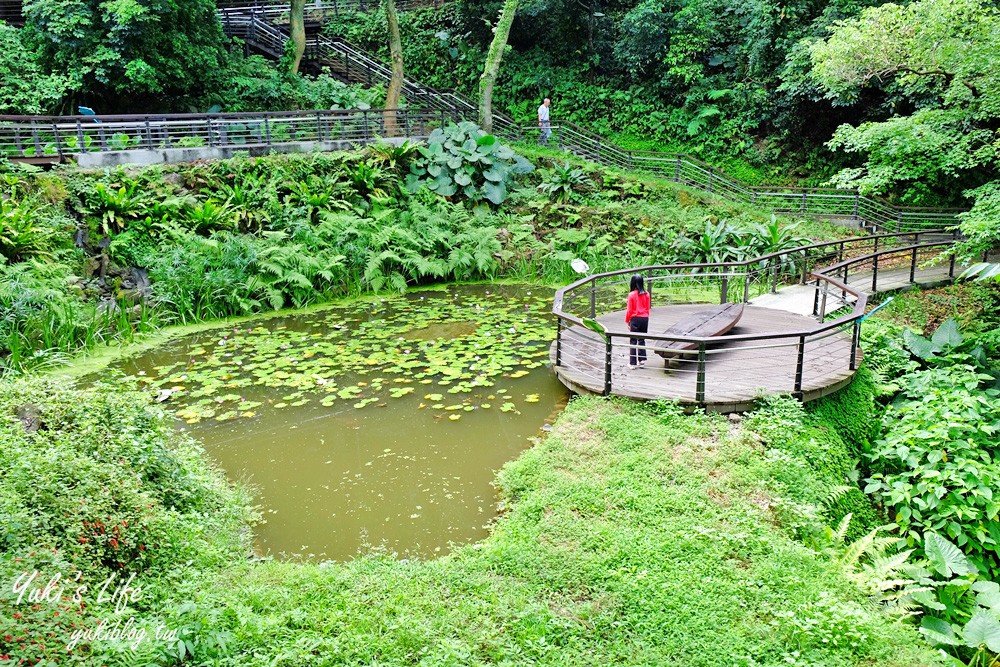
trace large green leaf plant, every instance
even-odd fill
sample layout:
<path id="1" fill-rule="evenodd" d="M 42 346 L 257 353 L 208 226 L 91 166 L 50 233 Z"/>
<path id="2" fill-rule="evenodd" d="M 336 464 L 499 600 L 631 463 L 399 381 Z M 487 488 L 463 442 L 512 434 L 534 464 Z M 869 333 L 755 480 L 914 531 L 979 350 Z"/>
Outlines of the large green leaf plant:
<path id="1" fill-rule="evenodd" d="M 408 191 L 415 192 L 423 186 L 444 198 L 469 200 L 475 206 L 500 205 L 507 197 L 517 175 L 530 173 L 535 169 L 530 163 L 492 135 L 486 133 L 474 123 L 463 122 L 458 124 L 436 129 L 431 134 L 425 147 L 420 148 L 420 157 L 412 162 L 406 184 Z"/>

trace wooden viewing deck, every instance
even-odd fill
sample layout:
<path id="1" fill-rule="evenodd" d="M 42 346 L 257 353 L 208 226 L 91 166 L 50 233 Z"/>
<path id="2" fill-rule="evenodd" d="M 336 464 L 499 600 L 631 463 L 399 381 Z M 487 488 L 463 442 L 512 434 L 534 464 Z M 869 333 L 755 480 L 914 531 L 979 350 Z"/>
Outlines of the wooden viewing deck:
<path id="1" fill-rule="evenodd" d="M 933 231 L 901 237 L 889 234 L 813 245 L 740 262 L 716 264 L 649 266 L 589 276 L 557 291 L 554 308 L 559 327 L 549 355 L 559 381 L 577 393 L 613 394 L 638 399 L 662 399 L 721 412 L 749 410 L 762 394 L 791 394 L 806 402 L 830 393 L 850 383 L 861 359 L 860 328 L 866 315 L 868 294 L 923 284 L 938 284 L 951 280 L 963 268 L 950 261 L 930 265 L 930 261 L 954 241 Z M 645 276 L 653 301 L 646 343 L 647 363 L 637 368 L 629 366 L 630 334 L 624 322 L 624 301 L 630 274 Z M 731 331 L 721 336 L 689 336 L 677 334 L 687 329 L 670 327 L 720 303 L 745 303 L 742 317 Z M 669 362 L 653 353 L 653 348 L 669 342 L 680 358 Z M 586 317 L 604 325 L 604 335 L 583 323 Z M 836 245 L 836 263 L 814 269 L 814 265 L 830 262 L 832 246 Z M 828 322 L 830 312 L 839 315 Z"/>
<path id="2" fill-rule="evenodd" d="M 835 330 L 806 340 L 801 386 L 796 392 L 796 372 L 799 349 L 799 339 L 743 340 L 744 335 L 765 335 L 782 331 L 793 331 L 817 326 L 814 319 L 786 311 L 747 305 L 740 321 L 727 335 L 719 337 L 719 344 L 706 349 L 703 405 L 709 410 L 731 412 L 749 409 L 760 394 L 795 393 L 808 401 L 837 390 L 849 382 L 855 371 L 851 367 L 851 330 Z M 696 394 L 699 380 L 697 349 L 688 351 L 683 360 L 670 363 L 652 352 L 652 341 L 647 341 L 647 365 L 635 369 L 628 366 L 628 332 L 622 310 L 596 318 L 611 332 L 620 334 L 612 337 L 611 382 L 613 394 L 638 399 L 663 399 L 689 403 Z M 605 380 L 605 344 L 596 333 L 575 324 L 563 333 L 560 365 L 555 364 L 556 342 L 550 347 L 550 358 L 560 380 L 575 393 L 603 393 Z M 655 307 L 651 310 L 649 332 L 661 331 L 706 306 L 693 304 Z"/>

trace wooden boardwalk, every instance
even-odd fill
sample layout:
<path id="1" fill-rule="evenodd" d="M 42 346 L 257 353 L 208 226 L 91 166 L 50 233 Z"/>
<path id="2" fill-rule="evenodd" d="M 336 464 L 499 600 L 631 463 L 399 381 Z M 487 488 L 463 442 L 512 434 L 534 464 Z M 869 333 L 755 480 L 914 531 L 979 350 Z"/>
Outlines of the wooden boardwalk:
<path id="1" fill-rule="evenodd" d="M 704 408 L 715 411 L 730 412 L 750 409 L 759 394 L 793 393 L 799 348 L 797 337 L 727 343 L 722 336 L 719 345 L 707 350 L 704 381 Z M 698 376 L 697 351 L 690 352 L 687 359 L 668 364 L 649 350 L 645 367 L 629 368 L 627 338 L 613 337 L 612 356 L 611 394 L 640 399 L 665 399 L 696 405 Z M 806 339 L 801 392 L 805 401 L 833 392 L 849 382 L 854 373 L 850 368 L 851 348 L 851 329 L 812 336 Z M 556 343 L 549 349 L 554 371 L 564 384 L 577 393 L 603 393 L 605 385 L 605 344 L 599 335 L 581 327 L 571 327 L 563 332 L 559 366 L 555 365 Z M 776 333 L 811 329 L 817 326 L 815 319 L 777 309 L 748 305 L 741 320 L 728 335 Z M 701 305 L 656 306 L 651 310 L 649 332 L 661 332 L 681 319 L 707 306 Z M 612 333 L 627 333 L 623 310 L 597 318 Z"/>

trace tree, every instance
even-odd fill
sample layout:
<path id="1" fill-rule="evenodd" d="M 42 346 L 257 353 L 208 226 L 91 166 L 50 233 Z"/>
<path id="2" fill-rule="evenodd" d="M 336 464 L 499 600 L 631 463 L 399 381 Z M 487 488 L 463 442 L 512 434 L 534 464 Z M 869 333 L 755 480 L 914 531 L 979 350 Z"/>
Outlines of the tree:
<path id="1" fill-rule="evenodd" d="M 493 90 L 507 42 L 518 4 L 518 0 L 505 0 L 499 18 L 494 30 L 494 36 L 488 51 L 484 68 L 480 81 L 479 124 L 488 133 L 492 132 L 492 98 Z"/>
<path id="2" fill-rule="evenodd" d="M 34 53 L 24 48 L 18 30 L 0 21 L 0 80 L 3 84 L 0 88 L 0 114 L 37 114 L 53 112 L 68 88 L 69 82 L 65 77 L 58 74 L 45 74 L 40 67 Z"/>
<path id="3" fill-rule="evenodd" d="M 811 46 L 812 75 L 831 99 L 850 104 L 864 88 L 879 87 L 897 97 L 896 114 L 886 120 L 839 127 L 828 145 L 865 156 L 864 166 L 843 170 L 833 179 L 838 185 L 858 188 L 864 193 L 893 194 L 906 203 L 920 204 L 959 203 L 963 195 L 973 200 L 973 208 L 961 223 L 975 234 L 977 248 L 963 246 L 970 254 L 1000 240 L 1000 222 L 995 217 L 1000 165 L 1000 87 L 1000 12 L 987 0 L 920 0 L 905 6 L 889 4 L 867 9 L 857 18 L 836 23 L 829 38 Z"/>
<path id="4" fill-rule="evenodd" d="M 306 44 L 306 37 L 304 19 L 304 14 L 305 0 L 291 0 L 290 4 L 289 27 L 291 40 L 294 48 L 294 56 L 290 68 L 291 75 L 298 74 L 301 62 L 305 52 Z"/>
<path id="5" fill-rule="evenodd" d="M 178 106 L 179 100 L 214 88 L 223 65 L 228 61 L 227 44 L 213 0 L 27 0 L 24 5 L 25 24 L 23 40 L 26 47 L 37 55 L 38 61 L 45 71 L 57 72 L 67 77 L 70 90 L 99 101 L 91 105 L 102 111 L 124 106 L 154 111 L 163 106 Z"/>
<path id="6" fill-rule="evenodd" d="M 389 40 L 392 74 L 386 94 L 385 109 L 385 127 L 386 135 L 390 137 L 397 135 L 396 111 L 399 107 L 404 78 L 403 54 L 398 16 L 394 0 L 384 0 Z"/>

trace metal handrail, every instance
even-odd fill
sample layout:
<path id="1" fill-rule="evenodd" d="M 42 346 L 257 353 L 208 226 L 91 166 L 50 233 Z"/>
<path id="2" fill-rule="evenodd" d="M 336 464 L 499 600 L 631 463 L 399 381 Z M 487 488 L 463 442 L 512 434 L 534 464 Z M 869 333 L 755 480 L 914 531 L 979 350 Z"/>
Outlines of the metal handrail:
<path id="1" fill-rule="evenodd" d="M 432 129 L 457 120 L 456 116 L 448 111 L 411 109 L 380 110 L 333 110 L 244 113 L 73 116 L 0 116 L 0 155 L 14 151 L 22 158 L 33 158 L 48 155 L 62 157 L 68 154 L 125 150 L 191 147 L 242 147 L 256 145 L 266 146 L 305 141 L 366 143 L 385 134 L 385 117 L 393 118 L 397 128 L 402 128 L 412 137 L 427 136 Z"/>
<path id="2" fill-rule="evenodd" d="M 723 172 L 687 154 L 629 150 L 608 142 L 595 133 L 570 122 L 552 123 L 552 140 L 561 148 L 595 162 L 632 170 L 645 171 L 735 202 L 770 209 L 775 212 L 852 220 L 863 226 L 900 232 L 916 229 L 936 229 L 957 223 L 958 208 L 899 207 L 883 200 L 864 196 L 855 190 L 828 188 L 803 188 L 779 186 L 752 186 L 732 178 Z M 538 131 L 536 127 L 523 126 L 516 131 L 519 138 Z"/>
<path id="3" fill-rule="evenodd" d="M 749 301 L 749 286 L 752 278 L 779 272 L 782 260 L 794 257 L 807 261 L 811 252 L 829 250 L 837 246 L 838 262 L 807 272 L 804 263 L 801 269 L 801 284 L 814 280 L 817 295 L 814 313 L 820 321 L 814 326 L 788 331 L 727 335 L 722 339 L 716 336 L 694 336 L 648 333 L 642 335 L 648 348 L 651 341 L 683 342 L 691 346 L 690 350 L 675 350 L 676 354 L 697 363 L 695 372 L 699 377 L 695 400 L 704 404 L 707 346 L 724 342 L 749 351 L 758 347 L 737 344 L 787 340 L 787 345 L 799 347 L 794 373 L 795 391 L 801 393 L 807 343 L 815 343 L 818 339 L 851 329 L 850 371 L 856 369 L 861 320 L 865 317 L 869 293 L 847 283 L 847 267 L 866 262 L 873 262 L 872 293 L 877 292 L 878 260 L 891 255 L 905 255 L 910 261 L 910 282 L 914 282 L 918 252 L 953 245 L 954 233 L 936 230 L 904 234 L 888 234 L 812 244 L 735 262 L 655 265 L 638 267 L 586 276 L 556 291 L 552 311 L 557 319 L 555 366 L 561 367 L 562 336 L 571 331 L 576 338 L 582 336 L 595 346 L 595 353 L 604 355 L 604 394 L 611 393 L 613 380 L 611 351 L 615 341 L 635 337 L 633 332 L 607 331 L 603 337 L 585 327 L 583 318 L 566 310 L 566 295 L 590 297 L 584 300 L 585 307 L 589 305 L 591 318 L 597 318 L 597 292 L 602 281 L 604 287 L 625 283 L 614 279 L 630 274 L 647 275 L 650 292 L 664 288 L 654 286 L 667 279 L 698 279 L 721 283 L 720 302 L 726 303 L 729 295 L 728 282 L 744 280 L 744 291 L 741 302 Z M 825 323 L 827 294 L 840 293 L 839 300 L 846 305 L 853 299 L 850 312 Z M 879 242 L 901 236 L 912 237 L 911 244 L 878 249 Z M 857 248 L 865 243 L 873 247 L 856 256 L 844 259 L 843 254 L 848 247 Z M 953 259 L 948 270 L 948 277 L 954 279 L 955 267 Z M 769 343 L 761 349 L 772 349 Z"/>

